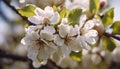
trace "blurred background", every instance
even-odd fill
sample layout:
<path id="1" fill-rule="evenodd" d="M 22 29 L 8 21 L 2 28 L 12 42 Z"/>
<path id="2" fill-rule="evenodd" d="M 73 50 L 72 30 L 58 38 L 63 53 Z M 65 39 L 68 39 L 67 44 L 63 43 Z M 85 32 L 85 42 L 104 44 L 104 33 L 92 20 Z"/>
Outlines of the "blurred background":
<path id="1" fill-rule="evenodd" d="M 22 38 L 24 37 L 25 33 L 24 26 L 26 26 L 29 24 L 22 20 L 22 19 L 14 10 L 9 7 L 9 5 L 6 5 L 8 4 L 3 1 L 5 0 L 0 0 L 0 69 L 33 69 L 32 65 L 30 61 L 29 62 L 26 55 L 27 53 L 26 51 L 27 49 L 28 48 L 20 43 Z M 108 0 L 108 6 L 104 9 L 103 13 L 110 8 L 113 7 L 115 8 L 115 14 L 114 21 L 120 20 L 120 0 Z M 6 0 L 7 3 L 8 1 L 8 3 L 16 8 L 19 8 L 20 7 L 19 0 Z M 112 69 L 120 69 L 120 64 L 116 64 L 117 67 Z M 60 69 L 60 67 L 52 67 L 55 69 Z M 42 68 L 45 69 L 50 69 L 48 68 Z M 25 0 L 20 0 L 23 1 Z"/>

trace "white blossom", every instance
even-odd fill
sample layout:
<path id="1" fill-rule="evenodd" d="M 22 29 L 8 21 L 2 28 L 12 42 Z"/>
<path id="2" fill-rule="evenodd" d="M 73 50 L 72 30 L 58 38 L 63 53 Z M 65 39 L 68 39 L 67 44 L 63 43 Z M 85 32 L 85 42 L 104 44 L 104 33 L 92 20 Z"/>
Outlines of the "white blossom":
<path id="1" fill-rule="evenodd" d="M 51 55 L 55 52 L 57 48 L 55 44 L 52 42 L 46 40 L 47 38 L 47 37 L 50 38 L 49 36 L 50 34 L 52 36 L 55 31 L 53 27 L 49 26 L 44 27 L 44 29 L 41 28 L 41 26 L 29 26 L 27 30 L 26 28 L 27 33 L 25 37 L 23 38 L 21 42 L 25 45 L 28 46 L 28 58 L 32 59 L 34 63 L 36 62 L 37 63 L 39 61 L 39 63 L 43 65 L 44 63 L 45 65 L 45 63 L 50 56 Z M 45 36 L 47 34 L 48 35 L 46 38 L 40 36 L 42 35 L 39 34 L 44 33 Z M 49 29 L 49 30 L 53 30 L 48 33 L 44 32 Z M 38 60 L 40 59 L 41 61 Z"/>
<path id="2" fill-rule="evenodd" d="M 79 27 L 78 26 L 72 27 L 74 26 L 70 26 L 65 23 L 63 22 L 65 21 L 61 21 L 64 23 L 62 23 L 58 26 L 59 28 L 59 34 L 56 34 L 54 39 L 54 43 L 55 43 L 59 46 L 61 47 L 59 47 L 63 54 L 68 55 L 70 55 L 68 54 L 72 51 L 80 51 L 81 49 L 81 47 L 80 47 L 78 42 L 77 41 L 75 36 L 77 35 L 79 31 L 78 30 Z M 67 22 L 67 21 L 65 18 L 64 20 Z"/>
<path id="3" fill-rule="evenodd" d="M 35 13 L 36 15 L 28 18 L 28 20 L 35 24 L 40 24 L 44 25 L 53 24 L 57 24 L 58 21 L 60 17 L 58 12 L 54 12 L 53 8 L 49 6 L 46 6 L 44 10 L 42 10 L 42 9 L 37 7 L 35 10 Z"/>
<path id="4" fill-rule="evenodd" d="M 68 10 L 76 8 L 80 8 L 84 11 L 89 10 L 89 0 L 66 0 L 65 3 L 65 5 Z"/>
<path id="5" fill-rule="evenodd" d="M 80 32 L 78 36 L 77 35 L 77 40 L 82 47 L 83 48 L 88 49 L 86 50 L 90 50 L 91 49 L 90 45 L 92 45 L 96 43 L 98 37 L 98 33 L 97 30 L 93 29 L 95 25 L 95 22 L 93 20 L 89 20 L 86 22 L 85 22 L 87 18 L 86 17 L 85 15 L 82 15 L 79 22 L 80 30 L 79 29 Z"/>

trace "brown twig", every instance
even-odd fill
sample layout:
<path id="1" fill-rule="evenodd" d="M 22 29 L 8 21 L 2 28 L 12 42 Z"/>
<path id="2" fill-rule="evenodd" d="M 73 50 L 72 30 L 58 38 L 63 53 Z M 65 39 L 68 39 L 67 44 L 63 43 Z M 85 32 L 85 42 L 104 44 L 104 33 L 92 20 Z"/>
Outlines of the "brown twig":
<path id="1" fill-rule="evenodd" d="M 104 32 L 103 36 L 104 35 L 107 37 L 111 37 L 115 39 L 120 41 L 120 37 L 117 36 L 109 33 Z"/>

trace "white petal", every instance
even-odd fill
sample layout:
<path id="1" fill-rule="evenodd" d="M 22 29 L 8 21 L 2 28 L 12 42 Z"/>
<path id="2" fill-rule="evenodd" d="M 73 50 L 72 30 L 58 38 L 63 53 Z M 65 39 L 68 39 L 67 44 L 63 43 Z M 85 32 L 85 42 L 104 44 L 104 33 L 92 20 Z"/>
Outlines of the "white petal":
<path id="1" fill-rule="evenodd" d="M 59 35 L 63 38 L 67 35 L 69 30 L 67 25 L 59 25 Z"/>
<path id="2" fill-rule="evenodd" d="M 29 27 L 25 29 L 28 35 L 29 34 L 33 32 L 36 32 L 36 30 L 40 30 L 42 27 L 42 25 L 38 25 L 36 26 L 29 26 Z"/>
<path id="3" fill-rule="evenodd" d="M 69 48 L 65 45 L 64 45 L 60 47 L 64 56 L 69 56 L 70 52 L 71 52 Z"/>
<path id="4" fill-rule="evenodd" d="M 57 46 L 52 42 L 50 42 L 48 46 L 53 49 L 54 49 L 55 52 L 57 50 Z"/>
<path id="5" fill-rule="evenodd" d="M 55 28 L 52 26 L 48 26 L 44 27 L 45 28 L 41 31 L 48 34 L 52 34 L 55 33 Z"/>
<path id="6" fill-rule="evenodd" d="M 74 39 L 75 40 L 72 40 L 70 41 L 68 46 L 70 50 L 75 51 L 80 51 L 81 49 L 81 48 L 78 42 Z"/>
<path id="7" fill-rule="evenodd" d="M 39 16 L 31 16 L 33 17 L 29 17 L 28 20 L 35 24 L 39 24 L 43 23 L 44 18 Z"/>
<path id="8" fill-rule="evenodd" d="M 92 62 L 95 64 L 99 64 L 102 60 L 100 56 L 96 54 L 93 54 L 91 58 Z"/>
<path id="9" fill-rule="evenodd" d="M 56 64 L 60 64 L 62 59 L 63 59 L 61 55 L 56 52 L 52 55 L 52 62 L 53 60 Z"/>
<path id="10" fill-rule="evenodd" d="M 47 49 L 46 51 L 45 47 L 41 49 L 40 49 L 38 53 L 38 57 L 45 60 L 48 59 L 49 55 L 47 52 Z"/>
<path id="11" fill-rule="evenodd" d="M 64 40 L 59 37 L 59 35 L 55 35 L 54 42 L 56 44 L 59 46 L 62 46 L 64 44 Z"/>
<path id="12" fill-rule="evenodd" d="M 41 63 L 37 61 L 33 61 L 33 63 L 32 63 L 35 68 L 39 68 L 41 65 Z"/>
<path id="13" fill-rule="evenodd" d="M 36 15 L 40 16 L 44 16 L 45 14 L 45 13 L 42 9 L 37 7 L 35 10 Z"/>
<path id="14" fill-rule="evenodd" d="M 46 6 L 44 10 L 45 14 L 45 17 L 51 18 L 54 14 L 53 8 L 49 6 L 47 6 L 47 8 Z"/>
<path id="15" fill-rule="evenodd" d="M 67 24 L 68 23 L 68 19 L 66 18 L 62 18 L 61 24 Z"/>
<path id="16" fill-rule="evenodd" d="M 75 26 L 73 29 L 73 26 L 69 26 L 69 34 L 67 35 L 74 36 L 79 34 L 79 27 Z"/>
<path id="17" fill-rule="evenodd" d="M 45 26 L 43 30 L 41 30 L 40 35 L 41 38 L 46 40 L 50 40 L 50 41 L 54 39 L 54 37 L 53 33 L 55 33 L 55 31 L 54 27 L 50 26 L 47 26 L 46 28 Z"/>
<path id="18" fill-rule="evenodd" d="M 58 12 L 55 12 L 51 19 L 49 20 L 51 21 L 50 24 L 57 24 L 57 22 L 58 22 L 60 17 Z"/>
<path id="19" fill-rule="evenodd" d="M 86 49 L 89 50 L 92 48 L 85 42 L 85 38 L 82 36 L 78 36 L 77 39 L 76 39 L 81 47 Z"/>
<path id="20" fill-rule="evenodd" d="M 38 50 L 33 49 L 35 48 L 29 47 L 28 50 L 28 55 L 27 53 L 28 58 L 32 59 L 32 61 L 35 61 L 38 53 Z"/>
<path id="21" fill-rule="evenodd" d="M 33 32 L 34 33 L 28 34 L 23 38 L 21 42 L 26 45 L 34 45 L 36 43 L 34 41 L 38 39 L 39 39 L 39 35 L 38 34 Z"/>
<path id="22" fill-rule="evenodd" d="M 79 22 L 79 23 L 80 28 L 82 28 L 84 23 L 85 23 L 85 22 L 87 18 L 87 16 L 85 15 L 81 15 Z"/>
<path id="23" fill-rule="evenodd" d="M 90 20 L 86 22 L 84 28 L 85 29 L 90 30 L 88 29 L 92 29 L 95 25 L 94 21 L 92 20 Z"/>
<path id="24" fill-rule="evenodd" d="M 89 37 L 85 38 L 85 39 L 88 43 L 92 45 L 96 43 L 96 42 L 95 38 L 87 38 Z"/>
<path id="25" fill-rule="evenodd" d="M 98 34 L 99 33 L 95 30 L 90 30 L 85 34 L 83 35 L 86 37 L 96 37 Z"/>

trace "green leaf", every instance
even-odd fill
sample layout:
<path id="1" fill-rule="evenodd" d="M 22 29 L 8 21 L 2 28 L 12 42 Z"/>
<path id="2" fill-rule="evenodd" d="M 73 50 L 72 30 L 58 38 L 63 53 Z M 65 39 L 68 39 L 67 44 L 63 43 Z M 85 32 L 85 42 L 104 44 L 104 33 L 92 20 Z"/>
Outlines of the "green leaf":
<path id="1" fill-rule="evenodd" d="M 98 12 L 100 7 L 100 0 L 90 0 L 90 7 L 89 5 L 90 11 L 93 15 L 94 14 Z"/>
<path id="2" fill-rule="evenodd" d="M 106 51 L 107 50 L 109 52 L 111 52 L 115 49 L 116 45 L 114 40 L 111 38 L 109 38 L 105 36 L 103 36 L 102 39 L 102 44 Z"/>
<path id="3" fill-rule="evenodd" d="M 120 36 L 120 21 L 117 21 L 113 23 L 111 27 L 113 29 L 112 33 L 115 34 L 119 34 Z"/>
<path id="4" fill-rule="evenodd" d="M 54 4 L 53 9 L 55 11 L 57 11 L 57 8 Z"/>
<path id="5" fill-rule="evenodd" d="M 102 19 L 103 24 L 105 27 L 113 23 L 114 12 L 114 8 L 111 8 L 111 9 L 107 11 Z"/>
<path id="6" fill-rule="evenodd" d="M 60 13 L 60 23 L 62 19 L 62 18 L 66 17 L 66 15 L 67 11 L 65 7 L 64 8 L 63 7 L 59 13 Z"/>
<path id="7" fill-rule="evenodd" d="M 35 6 L 31 5 L 27 6 L 26 6 L 20 9 L 18 9 L 18 12 L 23 16 L 27 17 L 34 16 L 35 15 L 34 10 L 35 10 Z"/>
<path id="8" fill-rule="evenodd" d="M 73 52 L 73 50 L 70 54 L 70 56 L 73 60 L 80 61 L 82 60 L 82 51 L 78 52 Z"/>
<path id="9" fill-rule="evenodd" d="M 67 18 L 68 16 L 69 25 L 73 25 L 78 24 L 78 22 L 82 12 L 82 9 L 73 9 L 68 13 Z"/>

